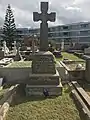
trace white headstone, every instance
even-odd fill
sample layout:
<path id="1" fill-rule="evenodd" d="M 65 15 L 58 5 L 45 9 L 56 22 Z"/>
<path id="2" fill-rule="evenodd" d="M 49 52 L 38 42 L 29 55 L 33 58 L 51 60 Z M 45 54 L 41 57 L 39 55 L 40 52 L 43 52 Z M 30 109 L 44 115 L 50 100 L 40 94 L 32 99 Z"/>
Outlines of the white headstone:
<path id="1" fill-rule="evenodd" d="M 84 49 L 84 54 L 88 55 L 86 54 L 88 54 L 89 56 L 90 52 L 90 47 Z"/>
<path id="2" fill-rule="evenodd" d="M 13 44 L 14 46 L 14 52 L 16 55 L 17 51 L 16 42 L 15 40 Z"/>
<path id="3" fill-rule="evenodd" d="M 82 69 L 83 65 L 82 67 L 82 64 L 77 64 L 76 67 L 76 69 Z"/>
<path id="4" fill-rule="evenodd" d="M 8 54 L 9 52 L 9 50 L 7 46 L 6 45 L 6 41 L 3 41 L 3 47 L 4 55 Z"/>
<path id="5" fill-rule="evenodd" d="M 64 40 L 62 40 L 61 47 L 62 52 L 64 49 Z"/>
<path id="6" fill-rule="evenodd" d="M 3 78 L 0 78 L 0 87 L 1 87 L 3 82 Z"/>

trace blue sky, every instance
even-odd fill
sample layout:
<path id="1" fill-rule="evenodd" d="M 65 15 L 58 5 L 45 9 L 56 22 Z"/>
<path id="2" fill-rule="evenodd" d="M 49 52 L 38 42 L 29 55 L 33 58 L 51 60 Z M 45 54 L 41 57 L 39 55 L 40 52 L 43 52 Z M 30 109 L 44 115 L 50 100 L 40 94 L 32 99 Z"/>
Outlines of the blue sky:
<path id="1" fill-rule="evenodd" d="M 50 26 L 64 24 L 69 24 L 77 22 L 88 21 L 90 21 L 90 12 L 89 14 L 90 8 L 90 0 L 50 0 L 46 0 L 46 2 L 48 1 L 49 3 L 49 12 L 56 12 L 56 21 L 53 23 L 50 22 L 49 25 Z M 33 22 L 33 15 L 32 17 L 33 12 L 40 12 L 40 2 L 42 1 L 38 0 L 0 0 L 0 26 L 4 25 L 3 24 L 4 19 L 6 10 L 8 4 L 12 4 L 11 5 L 15 19 L 15 24 L 16 22 L 17 27 L 30 27 L 32 28 L 37 27 L 39 26 L 39 22 Z"/>

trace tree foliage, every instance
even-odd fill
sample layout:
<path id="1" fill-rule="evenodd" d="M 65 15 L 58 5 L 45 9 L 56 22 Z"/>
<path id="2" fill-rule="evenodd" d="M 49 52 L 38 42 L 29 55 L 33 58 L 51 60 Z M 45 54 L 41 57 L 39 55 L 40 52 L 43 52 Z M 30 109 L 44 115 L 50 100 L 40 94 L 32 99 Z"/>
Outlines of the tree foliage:
<path id="1" fill-rule="evenodd" d="M 10 4 L 9 4 L 6 11 L 5 19 L 3 27 L 3 40 L 5 40 L 7 44 L 7 45 L 10 49 L 12 46 L 12 44 L 16 38 L 16 27 L 13 14 Z"/>

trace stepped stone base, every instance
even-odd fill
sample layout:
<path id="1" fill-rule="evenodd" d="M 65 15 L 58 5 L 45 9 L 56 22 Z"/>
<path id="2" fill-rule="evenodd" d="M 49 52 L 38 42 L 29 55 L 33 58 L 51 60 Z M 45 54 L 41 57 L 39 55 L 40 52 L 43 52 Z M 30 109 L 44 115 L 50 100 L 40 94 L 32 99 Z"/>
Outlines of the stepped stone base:
<path id="1" fill-rule="evenodd" d="M 29 96 L 38 96 L 43 95 L 43 89 L 47 88 L 46 89 L 48 90 L 49 96 L 58 96 L 62 94 L 62 84 L 61 83 L 58 85 L 26 85 L 26 90 L 25 88 L 26 92 L 26 95 Z"/>
<path id="2" fill-rule="evenodd" d="M 59 84 L 61 80 L 59 78 L 59 74 L 57 70 L 56 69 L 56 74 L 29 74 L 29 79 L 27 83 L 27 84 L 34 85 L 59 85 Z"/>
<path id="3" fill-rule="evenodd" d="M 62 94 L 62 87 L 61 80 L 60 80 L 58 71 L 56 70 L 55 61 L 54 57 L 52 53 L 48 51 L 47 52 L 43 51 L 45 52 L 40 52 L 36 54 L 33 56 L 32 65 L 32 73 L 29 74 L 29 79 L 26 81 L 25 81 L 27 84 L 25 89 L 26 91 L 26 95 L 29 96 L 33 95 L 34 97 L 34 95 L 37 96 L 44 95 L 43 93 L 45 89 L 48 91 L 49 96 L 54 95 L 54 96 L 58 96 Z"/>

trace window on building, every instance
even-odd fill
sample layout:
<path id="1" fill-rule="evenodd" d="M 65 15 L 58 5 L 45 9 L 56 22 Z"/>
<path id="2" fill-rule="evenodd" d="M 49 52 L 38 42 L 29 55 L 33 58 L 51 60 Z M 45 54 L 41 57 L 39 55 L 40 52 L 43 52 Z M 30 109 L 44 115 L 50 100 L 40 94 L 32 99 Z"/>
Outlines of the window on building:
<path id="1" fill-rule="evenodd" d="M 89 27 L 89 24 L 81 24 L 81 28 L 84 28 Z"/>
<path id="2" fill-rule="evenodd" d="M 68 32 L 64 32 L 63 34 L 64 36 L 68 36 Z"/>
<path id="3" fill-rule="evenodd" d="M 68 29 L 68 26 L 63 26 L 63 29 Z"/>
<path id="4" fill-rule="evenodd" d="M 50 33 L 51 32 L 54 32 L 55 31 L 55 27 L 53 27 L 49 28 Z"/>
<path id="5" fill-rule="evenodd" d="M 90 30 L 88 30 L 88 34 L 90 34 Z"/>
<path id="6" fill-rule="evenodd" d="M 88 31 L 82 31 L 81 30 L 80 35 L 87 35 L 88 33 Z"/>

